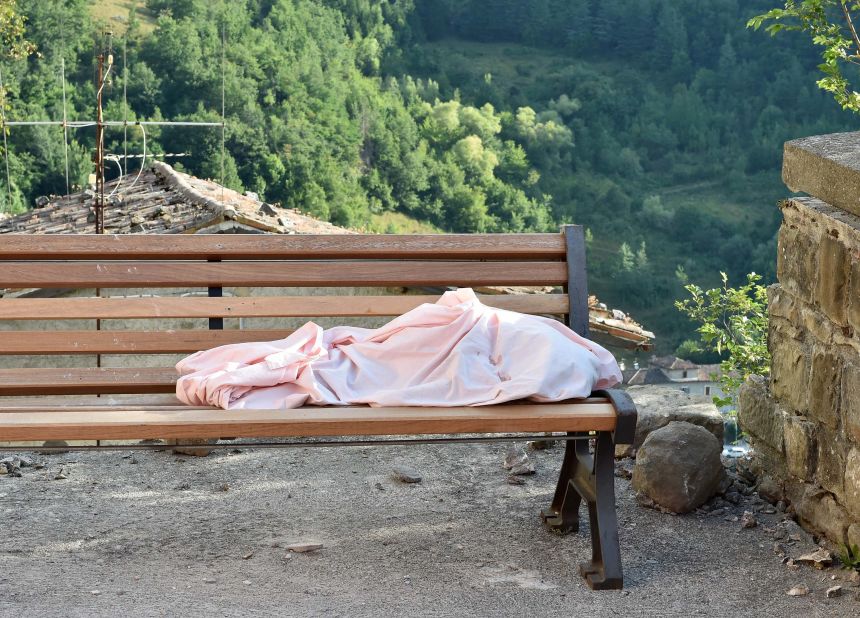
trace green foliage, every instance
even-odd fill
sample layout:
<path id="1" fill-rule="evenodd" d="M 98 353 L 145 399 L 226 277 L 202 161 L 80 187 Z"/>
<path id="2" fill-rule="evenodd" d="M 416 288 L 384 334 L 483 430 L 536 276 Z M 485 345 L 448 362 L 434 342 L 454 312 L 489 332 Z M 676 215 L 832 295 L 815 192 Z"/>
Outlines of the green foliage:
<path id="1" fill-rule="evenodd" d="M 0 0 L 0 47 L 0 55 L 10 58 L 23 58 L 35 52 L 35 46 L 24 37 L 26 18 L 21 14 L 17 0 Z"/>
<path id="2" fill-rule="evenodd" d="M 860 571 L 860 546 L 856 545 L 850 545 L 844 544 L 839 553 L 839 557 L 844 569 Z"/>
<path id="3" fill-rule="evenodd" d="M 751 374 L 768 375 L 770 370 L 770 357 L 767 347 L 767 335 L 768 325 L 766 288 L 758 283 L 762 278 L 754 273 L 748 274 L 746 284 L 738 288 L 729 288 L 726 273 L 721 273 L 723 287 L 705 290 L 694 284 L 684 286 L 691 297 L 676 302 L 675 307 L 698 325 L 696 330 L 705 349 L 727 357 L 721 363 L 721 385 L 726 397 L 714 397 L 714 402 L 719 406 L 730 405 L 738 389 Z"/>
<path id="4" fill-rule="evenodd" d="M 856 68 L 860 63 L 860 37 L 854 23 L 860 16 L 860 0 L 786 0 L 783 8 L 775 8 L 749 19 L 748 26 L 757 30 L 766 22 L 772 22 L 764 29 L 772 35 L 785 31 L 800 31 L 806 33 L 815 45 L 825 49 L 820 53 L 823 61 L 818 67 L 825 76 L 816 82 L 821 89 L 831 93 L 842 108 L 860 114 L 860 93 L 851 89 L 851 83 L 845 72 L 849 69 L 854 77 L 857 72 Z"/>

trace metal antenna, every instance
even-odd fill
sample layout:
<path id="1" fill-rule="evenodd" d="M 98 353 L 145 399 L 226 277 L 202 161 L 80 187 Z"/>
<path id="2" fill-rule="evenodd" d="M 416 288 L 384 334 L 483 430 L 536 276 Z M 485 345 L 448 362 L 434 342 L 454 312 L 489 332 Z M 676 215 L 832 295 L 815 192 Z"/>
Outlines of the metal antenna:
<path id="1" fill-rule="evenodd" d="M 65 72 L 64 57 L 61 57 L 61 74 L 62 88 L 63 110 L 63 123 L 64 145 L 65 176 L 66 190 L 66 196 L 70 195 L 69 164 L 69 152 L 67 118 L 67 102 L 66 95 Z"/>
<path id="2" fill-rule="evenodd" d="M 222 22 L 222 81 L 221 122 L 173 121 L 134 121 L 130 123 L 128 119 L 127 90 L 128 75 L 127 60 L 127 39 L 123 42 L 123 121 L 107 120 L 103 119 L 103 95 L 113 64 L 111 33 L 106 33 L 107 44 L 102 40 L 102 50 L 98 52 L 96 72 L 96 120 L 68 120 L 66 111 L 64 59 L 61 59 L 64 107 L 62 120 L 7 121 L 5 113 L 5 93 L 0 70 L 0 131 L 2 131 L 7 184 L 7 202 L 11 210 L 12 199 L 7 132 L 10 126 L 56 126 L 63 128 L 64 144 L 66 156 L 66 178 L 67 194 L 70 190 L 70 181 L 68 157 L 68 129 L 96 127 L 96 149 L 92 160 L 96 168 L 95 225 L 97 235 L 104 233 L 104 209 L 106 201 L 104 192 L 105 178 L 105 161 L 104 136 L 106 127 L 123 127 L 125 171 L 121 169 L 121 174 L 127 173 L 128 159 L 140 156 L 127 154 L 127 129 L 130 124 L 140 127 L 144 137 L 144 148 L 146 148 L 145 126 L 221 127 L 221 162 L 222 204 L 224 200 L 225 162 L 226 155 L 225 138 L 225 109 L 225 78 L 224 74 L 226 30 L 225 22 Z M 171 154 L 166 156 L 184 156 L 188 153 Z M 144 150 L 142 162 L 143 167 L 147 156 Z"/>
<path id="3" fill-rule="evenodd" d="M 7 207 L 11 213 L 12 205 L 12 200 L 10 176 L 8 147 L 5 122 L 5 111 L 6 95 L 2 79 L 2 70 L 0 70 L 0 98 L 0 120 L 3 124 L 2 129 L 6 177 L 7 199 Z"/>
<path id="4" fill-rule="evenodd" d="M 225 187 L 225 135 L 226 131 L 225 112 L 225 78 L 226 56 L 226 16 L 224 10 L 225 8 L 222 0 L 222 14 L 221 43 L 222 47 L 221 52 L 221 129 L 221 159 L 220 164 L 221 170 L 221 201 L 222 207 L 225 203 L 225 199 L 224 195 Z"/>

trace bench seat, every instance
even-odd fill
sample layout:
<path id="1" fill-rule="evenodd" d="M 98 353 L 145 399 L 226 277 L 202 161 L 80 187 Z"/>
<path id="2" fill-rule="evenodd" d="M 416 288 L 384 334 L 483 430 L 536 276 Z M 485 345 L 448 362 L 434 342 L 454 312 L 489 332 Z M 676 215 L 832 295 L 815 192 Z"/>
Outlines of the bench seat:
<path id="1" fill-rule="evenodd" d="M 482 433 L 513 433 L 613 431 L 616 424 L 616 412 L 607 399 L 594 398 L 588 402 L 548 404 L 518 403 L 479 407 L 423 408 L 396 407 L 374 408 L 364 406 L 334 407 L 309 406 L 291 410 L 225 410 L 214 408 L 162 405 L 132 406 L 94 406 L 78 405 L 62 407 L 0 407 L 0 441 L 62 440 L 117 440 L 218 438 L 222 436 L 257 438 L 408 435 Z"/>

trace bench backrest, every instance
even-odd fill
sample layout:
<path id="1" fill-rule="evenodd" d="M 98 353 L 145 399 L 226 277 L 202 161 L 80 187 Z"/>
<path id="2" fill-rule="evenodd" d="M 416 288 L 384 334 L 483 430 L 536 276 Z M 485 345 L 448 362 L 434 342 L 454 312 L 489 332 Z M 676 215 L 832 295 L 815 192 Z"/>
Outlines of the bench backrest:
<path id="1" fill-rule="evenodd" d="M 564 315 L 569 327 L 586 336 L 588 324 L 584 234 L 581 226 L 565 226 L 559 234 L 455 235 L 0 235 L 0 288 L 8 291 L 0 302 L 0 358 L 43 358 L 37 366 L 63 367 L 102 364 L 102 355 L 156 355 L 144 365 L 170 369 L 175 359 L 157 355 L 189 353 L 227 343 L 270 340 L 288 335 L 285 318 L 318 319 L 398 315 L 424 302 L 434 302 L 439 294 L 414 294 L 416 288 L 503 286 L 559 286 L 563 294 L 484 295 L 485 303 L 526 313 Z M 385 288 L 386 295 L 345 295 L 343 288 Z M 284 293 L 283 288 L 326 289 L 313 296 Z M 276 328 L 247 328 L 247 323 L 263 317 Z M 37 294 L 9 295 L 8 289 L 39 289 Z M 2 393 L 14 393 L 7 375 Z M 250 297 L 248 288 L 266 288 Z M 176 297 L 176 289 L 195 293 Z M 68 392 L 104 392 L 94 388 Z M 157 295 L 173 287 L 173 295 Z M 45 357 L 61 355 L 66 358 L 50 360 Z"/>

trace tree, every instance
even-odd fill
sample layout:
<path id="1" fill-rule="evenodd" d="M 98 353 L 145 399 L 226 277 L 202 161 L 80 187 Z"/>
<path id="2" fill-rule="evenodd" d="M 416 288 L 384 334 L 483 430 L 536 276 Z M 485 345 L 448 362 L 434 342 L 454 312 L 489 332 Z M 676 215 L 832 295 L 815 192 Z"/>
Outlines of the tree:
<path id="1" fill-rule="evenodd" d="M 2 54 L 8 58 L 16 59 L 28 56 L 35 51 L 35 45 L 25 38 L 25 25 L 26 19 L 22 14 L 19 9 L 17 0 L 0 0 L 0 41 L 2 41 Z"/>
<path id="2" fill-rule="evenodd" d="M 860 18 L 860 0 L 786 0 L 783 8 L 776 8 L 750 19 L 747 26 L 757 30 L 766 22 L 773 22 L 765 28 L 772 36 L 782 31 L 801 31 L 809 35 L 814 44 L 824 48 L 821 54 L 823 63 L 818 66 L 824 75 L 817 83 L 821 89 L 831 93 L 842 108 L 860 114 L 860 93 L 851 89 L 851 84 L 844 71 L 852 65 L 860 65 L 860 37 L 854 23 Z"/>

